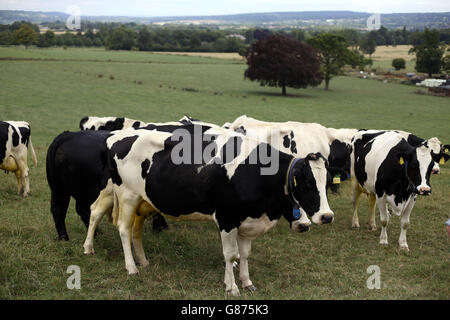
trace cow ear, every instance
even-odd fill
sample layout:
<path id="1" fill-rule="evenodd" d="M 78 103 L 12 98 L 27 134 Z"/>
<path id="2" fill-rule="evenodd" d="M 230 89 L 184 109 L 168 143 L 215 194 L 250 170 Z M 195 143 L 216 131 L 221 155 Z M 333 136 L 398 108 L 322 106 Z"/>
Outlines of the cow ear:
<path id="1" fill-rule="evenodd" d="M 433 153 L 432 154 L 433 161 L 438 163 L 442 165 L 450 159 L 450 155 L 442 152 L 437 154 Z"/>
<path id="2" fill-rule="evenodd" d="M 449 153 L 450 149 L 450 145 L 446 144 L 447 145 L 442 145 L 441 150 L 441 151 L 445 153 Z"/>

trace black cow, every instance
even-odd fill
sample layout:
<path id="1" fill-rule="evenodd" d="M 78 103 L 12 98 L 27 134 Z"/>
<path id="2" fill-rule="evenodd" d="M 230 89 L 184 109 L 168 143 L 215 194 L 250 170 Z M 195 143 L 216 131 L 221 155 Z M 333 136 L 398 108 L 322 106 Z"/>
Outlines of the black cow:
<path id="1" fill-rule="evenodd" d="M 106 154 L 107 150 L 105 140 L 110 135 L 110 131 L 82 131 L 78 132 L 65 132 L 57 136 L 48 148 L 46 163 L 47 176 L 47 180 L 51 190 L 51 210 L 58 235 L 60 240 L 69 240 L 65 224 L 65 219 L 71 196 L 76 200 L 76 210 L 86 227 L 89 227 L 90 210 L 90 206 L 98 197 L 101 190 L 105 188 L 109 174 L 106 159 Z"/>

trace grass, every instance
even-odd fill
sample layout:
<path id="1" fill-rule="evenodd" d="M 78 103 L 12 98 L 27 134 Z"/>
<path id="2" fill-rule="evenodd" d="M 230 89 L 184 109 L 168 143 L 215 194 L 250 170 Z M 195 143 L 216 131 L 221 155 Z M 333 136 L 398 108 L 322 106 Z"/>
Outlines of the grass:
<path id="1" fill-rule="evenodd" d="M 126 274 L 120 240 L 117 230 L 105 220 L 99 225 L 103 233 L 95 239 L 96 256 L 84 256 L 82 247 L 86 232 L 71 203 L 66 221 L 70 242 L 58 242 L 49 207 L 50 194 L 45 175 L 46 150 L 55 136 L 65 130 L 78 130 L 79 120 L 86 115 L 121 116 L 155 122 L 176 120 L 186 114 L 210 122 L 222 124 L 244 114 L 264 120 L 316 122 L 332 127 L 401 129 L 426 137 L 438 136 L 445 144 L 450 142 L 448 98 L 414 95 L 414 87 L 340 76 L 331 81 L 329 93 L 321 87 L 300 90 L 288 89 L 289 97 L 281 97 L 279 88 L 267 88 L 243 79 L 245 64 L 221 59 L 128 52 L 111 52 L 95 49 L 25 49 L 9 47 L 0 49 L 0 67 L 0 117 L 4 120 L 25 120 L 31 123 L 33 143 L 39 160 L 38 168 L 31 168 L 30 179 L 32 195 L 25 200 L 17 196 L 14 174 L 1 175 L 0 198 L 0 299 L 225 299 L 223 282 L 224 268 L 220 242 L 214 225 L 206 222 L 169 222 L 170 229 L 158 235 L 151 232 L 151 224 L 147 223 L 144 232 L 144 247 L 151 266 L 132 278 Z M 448 240 L 444 230 L 444 222 L 448 219 L 450 170 L 447 165 L 441 167 L 441 174 L 432 178 L 433 196 L 419 199 L 413 211 L 408 235 L 409 253 L 399 252 L 397 242 L 400 230 L 398 217 L 392 217 L 388 233 L 390 243 L 386 248 L 378 245 L 379 230 L 371 233 L 364 225 L 368 215 L 368 204 L 362 199 L 360 209 L 361 230 L 351 229 L 351 198 L 349 183 L 343 183 L 339 195 L 329 194 L 330 207 L 337 213 L 333 225 L 313 226 L 309 233 L 293 234 L 284 220 L 268 233 L 253 242 L 250 264 L 251 279 L 258 289 L 253 295 L 240 290 L 245 299 L 449 299 Z M 377 290 L 366 289 L 367 269 L 370 265 L 380 265 L 382 289 Z M 78 265 L 81 269 L 81 290 L 67 290 L 68 265 Z"/>

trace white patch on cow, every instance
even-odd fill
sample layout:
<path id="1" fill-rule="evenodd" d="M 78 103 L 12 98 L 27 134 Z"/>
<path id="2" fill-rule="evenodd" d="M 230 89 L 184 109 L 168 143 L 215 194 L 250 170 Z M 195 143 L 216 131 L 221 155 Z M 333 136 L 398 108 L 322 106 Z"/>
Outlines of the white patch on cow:
<path id="1" fill-rule="evenodd" d="M 240 227 L 239 225 L 238 232 L 239 236 L 249 239 L 253 240 L 268 231 L 272 228 L 277 224 L 279 220 L 270 220 L 265 212 L 261 217 L 257 218 L 253 218 L 249 217 L 242 221 Z"/>
<path id="2" fill-rule="evenodd" d="M 329 215 L 334 216 L 333 212 L 330 208 L 328 203 L 326 191 L 327 176 L 327 172 L 325 167 L 325 163 L 323 159 L 319 158 L 320 159 L 314 161 L 310 160 L 309 162 L 316 184 L 317 188 L 319 192 L 320 199 L 320 203 L 319 212 L 314 213 L 312 217 L 312 222 L 317 224 L 321 224 L 322 218 L 325 215 Z"/>
<path id="3" fill-rule="evenodd" d="M 433 161 L 431 155 L 430 149 L 429 148 L 424 146 L 421 146 L 416 148 L 416 154 L 419 165 L 420 170 L 421 182 L 418 186 L 416 186 L 418 192 L 421 193 L 425 191 L 430 191 L 431 187 L 427 184 L 426 175 L 429 166 L 432 162 Z"/>

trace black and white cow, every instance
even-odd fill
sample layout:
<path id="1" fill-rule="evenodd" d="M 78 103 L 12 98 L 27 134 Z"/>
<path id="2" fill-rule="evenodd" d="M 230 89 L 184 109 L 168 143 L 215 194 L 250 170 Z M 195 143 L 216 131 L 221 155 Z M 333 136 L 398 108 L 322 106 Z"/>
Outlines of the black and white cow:
<path id="1" fill-rule="evenodd" d="M 321 154 L 311 154 L 303 158 L 295 158 L 268 145 L 224 129 L 190 124 L 183 127 L 183 140 L 198 152 L 190 152 L 179 148 L 181 142 L 178 133 L 142 130 L 126 130 L 113 132 L 106 142 L 109 150 L 114 199 L 113 219 L 119 230 L 124 252 L 126 268 L 130 275 L 138 272 L 131 251 L 132 240 L 137 261 L 144 266 L 148 265 L 142 245 L 142 224 L 146 216 L 158 212 L 177 218 L 212 220 L 218 225 L 221 237 L 225 262 L 225 279 L 226 291 L 239 296 L 233 273 L 233 260 L 240 256 L 240 278 L 244 287 L 254 290 L 248 271 L 248 258 L 252 240 L 272 228 L 283 215 L 289 221 L 292 229 L 301 231 L 311 223 L 304 214 L 299 217 L 292 210 L 297 206 L 301 206 L 316 224 L 330 223 L 333 219 L 333 213 L 329 207 L 326 194 L 326 161 Z M 93 233 L 98 223 L 96 205 L 103 207 L 100 197 L 93 206 L 88 234 L 84 247 L 87 254 L 93 252 Z M 279 167 L 271 174 L 261 174 L 275 164 Z M 271 155 L 272 162 L 263 161 L 263 154 Z"/>
<path id="2" fill-rule="evenodd" d="M 91 116 L 85 117 L 80 121 L 80 130 L 99 130 L 110 131 L 121 130 L 129 128 L 133 128 L 136 129 L 148 126 L 149 125 L 153 125 L 152 123 L 148 123 L 138 120 L 128 118 L 120 117 L 102 117 Z M 160 232 L 164 229 L 168 228 L 167 222 L 165 220 L 160 214 L 157 214 L 152 217 L 153 232 Z M 182 124 L 188 123 L 191 121 L 198 121 L 188 116 L 185 116 L 178 121 Z M 176 122 L 170 122 L 169 124 L 180 125 Z"/>
<path id="3" fill-rule="evenodd" d="M 37 159 L 31 140 L 31 136 L 30 125 L 24 121 L 0 121 L 0 169 L 5 170 L 5 172 L 14 172 L 18 182 L 18 194 L 26 197 L 30 193 L 29 178 L 29 169 L 27 163 L 27 155 L 28 147 L 30 147 L 33 162 L 35 167 L 37 166 Z"/>
<path id="4" fill-rule="evenodd" d="M 319 152 L 327 158 L 329 163 L 329 170 L 332 177 L 340 177 L 334 180 L 330 185 L 332 190 L 337 191 L 338 183 L 349 178 L 350 172 L 351 139 L 358 129 L 340 129 L 328 128 L 316 123 L 304 123 L 291 121 L 285 122 L 269 122 L 261 121 L 244 115 L 239 117 L 232 123 L 225 123 L 222 127 L 250 136 L 257 136 L 261 134 L 267 135 L 267 131 L 271 130 L 279 133 L 279 149 L 296 157 L 302 157 L 312 152 Z"/>
<path id="5" fill-rule="evenodd" d="M 85 225 L 88 227 L 91 212 L 90 208 L 102 191 L 105 214 L 112 210 L 113 205 L 112 190 L 108 184 L 109 172 L 106 161 L 107 157 L 106 138 L 110 135 L 110 131 L 103 130 L 97 131 L 91 130 L 76 132 L 65 132 L 57 136 L 48 148 L 46 162 L 47 180 L 51 190 L 51 210 L 59 240 L 69 240 L 65 223 L 66 215 L 71 196 L 76 200 L 76 211 Z M 156 123 L 155 124 L 145 123 L 147 130 L 173 130 L 178 126 L 182 126 L 180 122 Z M 157 233 L 168 226 L 161 214 L 153 215 L 153 230 Z M 105 204 L 106 194 L 110 195 L 110 202 Z"/>
<path id="6" fill-rule="evenodd" d="M 450 145 L 444 145 L 440 142 L 438 138 L 434 137 L 427 140 L 419 137 L 411 133 L 403 131 L 396 130 L 400 135 L 404 137 L 411 146 L 415 147 L 419 146 L 427 141 L 427 143 L 431 150 L 436 154 L 443 153 L 441 154 L 449 153 Z M 432 171 L 433 174 L 440 174 L 440 168 L 439 164 L 445 164 L 445 155 L 438 160 L 434 164 Z"/>
<path id="7" fill-rule="evenodd" d="M 82 118 L 79 125 L 81 130 L 102 130 L 109 131 L 120 130 L 132 127 L 136 129 L 142 127 L 146 125 L 144 122 L 123 117 L 100 117 L 90 116 Z"/>
<path id="8" fill-rule="evenodd" d="M 388 205 L 395 214 L 401 216 L 401 231 L 399 241 L 399 245 L 401 249 L 409 250 L 406 239 L 406 231 L 409 225 L 409 219 L 416 200 L 417 195 L 427 195 L 431 193 L 430 176 L 435 161 L 439 161 L 441 154 L 435 154 L 430 148 L 427 142 L 415 147 L 411 146 L 403 136 L 396 132 L 390 131 L 367 130 L 358 132 L 353 139 L 353 150 L 351 156 L 351 167 L 354 215 L 353 220 L 353 226 L 359 227 L 357 212 L 358 202 L 361 193 L 368 193 L 371 209 L 371 220 L 375 221 L 375 205 L 378 205 L 382 227 L 380 238 L 380 244 L 388 244 L 387 227 L 389 220 Z"/>
<path id="9" fill-rule="evenodd" d="M 404 138 L 412 147 L 419 147 L 422 145 L 426 145 L 429 151 L 434 159 L 439 159 L 439 162 L 434 162 L 432 170 L 432 174 L 438 174 L 440 170 L 439 163 L 443 164 L 447 161 L 449 157 L 448 152 L 448 145 L 442 145 L 438 138 L 434 137 L 427 140 L 420 138 L 413 134 L 408 132 L 396 130 L 359 130 L 365 133 L 366 137 L 375 136 L 387 132 L 393 132 L 398 134 Z M 375 220 L 376 200 L 374 195 L 369 195 L 369 199 L 370 213 L 369 217 L 368 224 L 369 229 L 373 231 L 377 229 Z M 357 211 L 354 207 L 354 215 L 352 221 L 352 227 L 356 228 L 360 228 Z M 357 190 L 357 186 L 353 185 L 353 191 Z M 355 183 L 354 179 L 351 183 Z"/>

